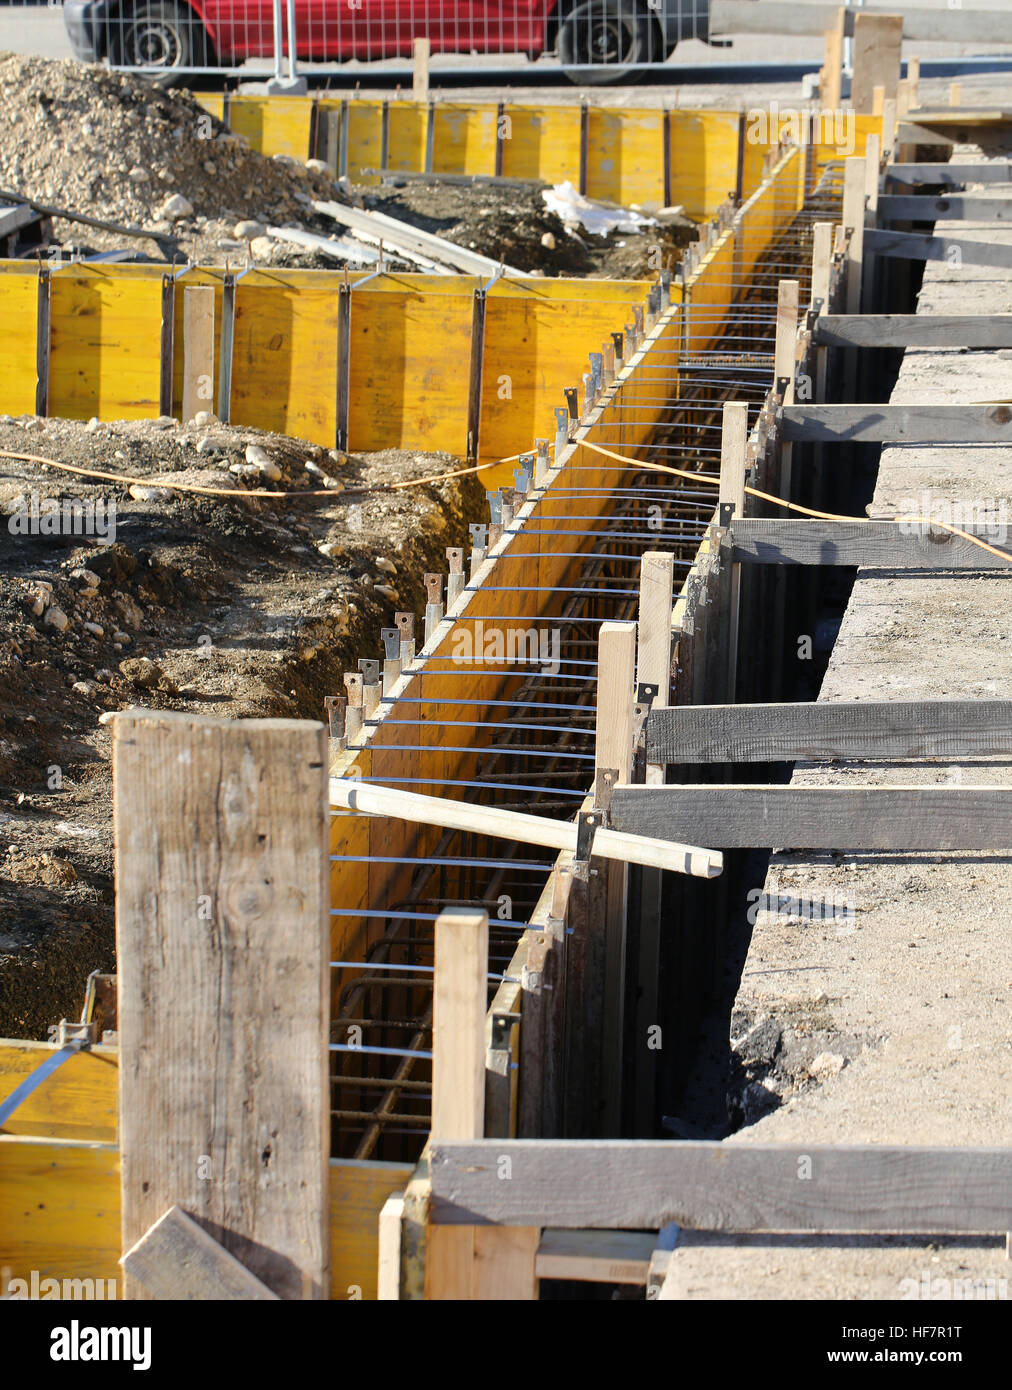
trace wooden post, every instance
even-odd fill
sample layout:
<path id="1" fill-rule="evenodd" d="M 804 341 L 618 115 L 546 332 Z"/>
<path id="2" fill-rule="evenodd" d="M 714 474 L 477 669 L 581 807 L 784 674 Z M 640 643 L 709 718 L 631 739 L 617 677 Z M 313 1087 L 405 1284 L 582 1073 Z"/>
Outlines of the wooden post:
<path id="1" fill-rule="evenodd" d="M 911 110 L 919 106 L 919 89 L 920 59 L 912 56 L 907 62 L 907 74 L 906 79 L 909 96 L 909 102 Z"/>
<path id="2" fill-rule="evenodd" d="M 189 423 L 199 411 L 213 412 L 215 335 L 214 286 L 191 286 L 184 289 L 183 312 L 183 359 L 182 420 L 184 424 Z"/>
<path id="3" fill-rule="evenodd" d="M 905 79 L 897 83 L 896 96 L 896 113 L 898 118 L 906 117 L 909 113 L 911 104 L 911 97 L 909 81 Z"/>
<path id="4" fill-rule="evenodd" d="M 833 26 L 825 32 L 825 56 L 821 97 L 823 108 L 832 111 L 840 110 L 842 103 L 842 74 L 844 35 L 846 11 L 843 7 L 837 9 Z"/>
<path id="5" fill-rule="evenodd" d="M 426 36 L 414 39 L 413 58 L 412 94 L 414 100 L 420 102 L 427 101 L 429 90 L 429 75 L 430 41 Z"/>
<path id="6" fill-rule="evenodd" d="M 636 624 L 631 622 L 604 622 L 599 634 L 595 763 L 595 774 L 607 769 L 618 770 L 618 783 L 629 783 L 632 771 L 634 724 L 633 706 L 636 646 Z M 604 978 L 605 982 L 602 1079 L 604 1133 L 619 1134 L 625 982 L 625 959 L 628 868 L 620 864 L 600 865 L 600 871 L 607 874 Z"/>
<path id="7" fill-rule="evenodd" d="M 871 114 L 874 107 L 874 88 L 882 85 L 885 98 L 895 95 L 900 78 L 903 17 L 899 14 L 874 14 L 858 9 L 854 16 L 853 65 L 850 105 L 859 114 Z"/>
<path id="8" fill-rule="evenodd" d="M 635 1095 L 636 1133 L 651 1133 L 657 1121 L 655 1110 L 657 1053 L 648 1048 L 649 1029 L 660 1022 L 658 1002 L 663 877 L 659 870 L 647 869 L 640 874 L 640 905 L 638 946 L 636 954 L 637 993 L 633 1071 Z M 641 559 L 639 599 L 637 683 L 658 686 L 653 707 L 665 707 L 669 704 L 671 667 L 674 558 L 672 552 L 645 552 Z M 664 764 L 646 764 L 645 782 L 662 786 L 666 776 Z"/>
<path id="9" fill-rule="evenodd" d="M 832 246 L 833 224 L 829 222 L 816 222 L 813 228 L 813 245 L 811 291 L 811 304 L 821 301 L 821 313 L 829 313 L 829 298 L 832 263 Z"/>
<path id="10" fill-rule="evenodd" d="M 880 150 L 881 142 L 879 134 L 872 132 L 867 136 L 865 150 L 865 229 L 876 227 L 880 177 Z M 864 255 L 863 275 L 864 291 L 863 299 L 867 305 L 873 306 L 877 301 L 876 258 L 870 252 Z M 869 371 L 873 370 L 871 358 L 866 355 L 863 360 Z M 863 400 L 868 398 L 865 390 L 866 382 L 862 382 L 860 388 Z"/>
<path id="11" fill-rule="evenodd" d="M 880 84 L 873 87 L 872 102 L 872 115 L 881 117 L 883 112 L 885 97 L 885 86 Z"/>
<path id="12" fill-rule="evenodd" d="M 399 1301 L 401 1296 L 401 1241 L 405 1201 L 405 1192 L 393 1193 L 386 1201 L 380 1213 L 378 1227 L 378 1264 L 377 1297 L 379 1301 Z"/>
<path id="13" fill-rule="evenodd" d="M 850 235 L 846 272 L 845 313 L 856 314 L 861 311 L 863 266 L 863 250 L 865 215 L 865 159 L 852 156 L 845 159 L 845 171 L 843 209 L 843 226 Z M 856 375 L 857 371 L 856 350 L 847 350 L 844 360 L 844 387 L 845 399 L 852 399 L 856 388 Z"/>
<path id="14" fill-rule="evenodd" d="M 961 83 L 957 81 L 950 84 L 949 91 L 949 103 L 950 107 L 959 107 L 961 104 Z M 911 98 L 911 106 L 915 104 Z"/>
<path id="15" fill-rule="evenodd" d="M 327 1298 L 329 1275 L 329 944 L 327 732 L 321 724 L 288 720 L 228 721 L 138 710 L 117 714 L 113 722 L 114 807 L 120 1052 L 119 1095 L 123 1249 L 128 1252 L 176 1204 L 266 1287 L 280 1298 Z M 143 1298 L 146 1292 L 128 1272 L 124 1280 L 126 1297 Z"/>
<path id="16" fill-rule="evenodd" d="M 432 1101 L 431 1139 L 477 1139 L 483 1137 L 485 1066 L 485 1026 L 488 996 L 488 913 L 460 908 L 442 911 L 436 923 L 433 1016 Z M 535 1260 L 540 1228 L 429 1226 L 426 1268 L 426 1296 L 433 1300 L 536 1299 Z"/>
<path id="17" fill-rule="evenodd" d="M 892 158 L 895 141 L 896 125 L 896 99 L 886 98 L 883 106 L 882 121 L 882 155 L 888 159 Z"/>
<path id="18" fill-rule="evenodd" d="M 774 364 L 774 383 L 787 378 L 788 385 L 785 389 L 784 404 L 790 404 L 793 400 L 793 389 L 795 369 L 795 353 L 799 308 L 799 282 L 795 280 L 780 280 L 778 286 Z"/>
<path id="19" fill-rule="evenodd" d="M 733 506 L 732 516 L 744 516 L 747 437 L 747 405 L 742 402 L 724 402 L 722 420 L 719 503 Z M 741 566 L 735 563 L 732 568 L 729 622 L 727 703 L 735 703 L 736 688 Z"/>

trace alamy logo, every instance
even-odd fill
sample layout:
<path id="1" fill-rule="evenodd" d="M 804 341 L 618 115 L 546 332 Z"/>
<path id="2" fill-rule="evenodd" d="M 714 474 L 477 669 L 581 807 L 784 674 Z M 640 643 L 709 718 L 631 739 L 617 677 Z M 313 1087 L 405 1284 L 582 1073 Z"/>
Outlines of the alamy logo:
<path id="1" fill-rule="evenodd" d="M 511 664 L 538 666 L 547 674 L 558 675 L 561 664 L 561 633 L 559 628 L 515 627 L 486 624 L 480 619 L 471 625 L 458 627 L 454 634 L 451 655 L 451 660 L 464 664 L 488 665 Z"/>
<path id="2" fill-rule="evenodd" d="M 795 108 L 781 108 L 775 100 L 768 107 L 751 109 L 746 112 L 746 140 L 752 144 L 790 143 L 798 147 L 813 145 L 833 145 L 839 154 L 852 155 L 856 147 L 855 122 L 855 111 L 850 108 L 831 110 L 802 110 Z"/>
<path id="3" fill-rule="evenodd" d="M 55 1327 L 51 1333 L 50 1358 L 54 1361 L 132 1361 L 134 1370 L 148 1370 L 151 1365 L 151 1327 L 104 1327 L 83 1326 L 75 1319 L 66 1326 Z"/>
<path id="4" fill-rule="evenodd" d="M 116 499 L 95 499 L 41 497 L 34 488 L 28 499 L 8 516 L 8 530 L 12 535 L 53 536 L 92 536 L 104 545 L 114 543 L 116 531 Z"/>
<path id="5" fill-rule="evenodd" d="M 69 1278 L 43 1277 L 38 1270 L 31 1270 L 28 1279 L 11 1278 L 9 1269 L 5 1267 L 0 1272 L 0 1291 L 8 1300 L 115 1300 L 117 1296 L 117 1279 Z"/>

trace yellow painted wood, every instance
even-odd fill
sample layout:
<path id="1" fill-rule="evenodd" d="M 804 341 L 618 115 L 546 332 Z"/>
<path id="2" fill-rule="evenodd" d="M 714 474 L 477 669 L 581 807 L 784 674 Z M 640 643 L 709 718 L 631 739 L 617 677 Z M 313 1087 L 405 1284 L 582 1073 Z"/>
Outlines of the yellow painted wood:
<path id="1" fill-rule="evenodd" d="M 438 172 L 453 173 L 480 173 L 495 174 L 496 107 L 441 103 L 435 107 L 434 146 L 433 168 Z"/>
<path id="2" fill-rule="evenodd" d="M 272 96 L 268 99 L 252 96 L 234 96 L 230 104 L 230 130 L 246 138 L 252 148 L 269 157 L 276 154 L 285 154 L 303 161 L 308 157 L 310 121 L 312 101 L 307 97 Z"/>
<path id="3" fill-rule="evenodd" d="M 508 105 L 505 112 L 507 136 L 503 150 L 503 173 L 506 177 L 543 179 L 551 184 L 567 179 L 578 184 L 580 156 L 580 109 L 575 106 L 550 107 L 546 106 Z"/>
<path id="4" fill-rule="evenodd" d="M 331 1257 L 331 1299 L 336 1300 L 361 1297 L 370 1300 L 377 1298 L 378 1242 L 378 1223 L 380 1211 L 389 1196 L 405 1186 L 414 1171 L 412 1165 L 344 1160 L 330 1163 Z"/>
<path id="5" fill-rule="evenodd" d="M 118 1055 L 117 1049 L 99 1046 L 70 1057 L 27 1098 L 9 1118 L 0 1133 L 114 1143 L 116 1138 L 117 1106 L 116 1094 Z M 54 1050 L 50 1044 L 37 1042 L 0 1041 L 0 1101 L 6 1099 Z"/>
<path id="6" fill-rule="evenodd" d="M 392 101 L 389 110 L 389 142 L 387 166 L 392 169 L 415 171 L 423 170 L 425 166 L 427 107 L 423 104 L 406 101 Z"/>
<path id="7" fill-rule="evenodd" d="M 623 205 L 636 204 L 648 209 L 664 206 L 663 152 L 663 113 L 659 110 L 614 109 L 590 107 L 588 128 L 588 168 L 587 191 L 589 196 L 618 202 Z"/>
<path id="8" fill-rule="evenodd" d="M 23 262 L 0 263 L 0 304 L 0 412 L 14 415 L 33 414 L 36 408 L 37 274 Z"/>
<path id="9" fill-rule="evenodd" d="M 224 95 L 219 93 L 193 93 L 193 98 L 201 107 L 220 121 L 224 121 Z"/>
<path id="10" fill-rule="evenodd" d="M 368 175 L 362 172 L 364 168 L 380 168 L 382 163 L 382 103 L 378 101 L 365 101 L 351 100 L 348 104 L 347 126 L 348 176 L 353 182 L 377 186 L 381 181 L 377 174 Z M 338 101 L 321 102 L 321 107 L 339 105 Z"/>
<path id="11" fill-rule="evenodd" d="M 51 283 L 51 323 L 50 414 L 75 419 L 139 419 L 157 417 L 159 410 L 161 308 L 160 278 L 123 276 L 119 267 L 67 267 L 54 273 Z"/>
<path id="12" fill-rule="evenodd" d="M 735 184 L 738 137 L 738 114 L 730 111 L 671 111 L 670 119 L 672 201 L 683 206 L 688 216 L 698 221 L 708 218 L 734 190 Z M 745 195 L 760 182 L 761 152 L 753 158 L 752 166 L 746 165 Z"/>

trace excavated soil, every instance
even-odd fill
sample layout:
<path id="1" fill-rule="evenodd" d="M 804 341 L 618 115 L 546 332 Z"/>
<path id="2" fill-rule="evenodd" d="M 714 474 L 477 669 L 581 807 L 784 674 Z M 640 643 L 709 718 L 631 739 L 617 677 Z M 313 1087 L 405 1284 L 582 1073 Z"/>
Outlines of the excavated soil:
<path id="1" fill-rule="evenodd" d="M 0 457 L 0 987 L 0 1036 L 42 1037 L 61 1016 L 78 1017 L 88 972 L 114 968 L 110 732 L 101 715 L 137 705 L 230 718 L 280 716 L 323 719 L 325 695 L 343 692 L 342 674 L 363 655 L 380 655 L 380 632 L 398 610 L 424 611 L 423 572 L 445 569 L 445 546 L 462 544 L 484 498 L 474 475 L 402 491 L 361 491 L 460 467 L 453 456 L 393 451 L 356 458 L 247 428 L 181 426 L 173 421 L 88 425 L 31 418 L 0 423 L 0 448 L 144 479 L 140 486 L 79 479 L 23 460 Z M 116 507 L 95 513 L 97 535 L 22 534 L 31 523 L 32 493 L 38 494 L 38 533 L 49 502 L 71 496 Z M 158 485 L 168 480 L 235 490 L 235 498 L 173 493 Z M 246 462 L 248 445 L 261 448 L 282 478 L 268 482 Z M 251 487 L 278 489 L 279 501 L 241 498 Z M 234 463 L 251 476 L 229 472 Z"/>

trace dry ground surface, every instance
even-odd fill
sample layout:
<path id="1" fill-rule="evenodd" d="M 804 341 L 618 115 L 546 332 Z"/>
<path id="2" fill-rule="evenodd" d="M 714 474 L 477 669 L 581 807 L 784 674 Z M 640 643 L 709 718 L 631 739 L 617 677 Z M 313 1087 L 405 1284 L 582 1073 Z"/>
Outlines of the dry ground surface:
<path id="1" fill-rule="evenodd" d="M 0 421 L 0 448 L 141 478 L 141 485 L 90 483 L 18 458 L 0 461 L 0 1036 L 45 1037 L 48 1025 L 79 1013 L 88 972 L 113 967 L 110 737 L 101 715 L 137 705 L 222 717 L 324 717 L 324 696 L 343 692 L 342 674 L 362 656 L 380 656 L 380 632 L 398 610 L 424 611 L 423 572 L 446 570 L 445 546 L 462 544 L 485 499 L 475 476 L 389 492 L 386 484 L 450 471 L 461 462 L 451 456 L 390 451 L 357 458 L 261 432 L 217 425 L 184 428 L 174 421 L 89 425 L 32 418 Z M 67 496 L 115 504 L 115 536 L 22 534 L 35 492 L 43 503 Z M 170 492 L 166 481 L 233 490 L 236 499 Z M 251 488 L 277 489 L 279 501 L 241 498 Z M 264 451 L 264 468 L 247 461 L 248 446 Z"/>
<path id="2" fill-rule="evenodd" d="M 759 911 L 732 1018 L 731 1102 L 743 1126 L 728 1142 L 1008 1146 L 1012 1139 L 1010 1006 L 1012 1002 L 1012 858 L 1002 850 L 968 853 L 854 853 L 842 848 L 829 854 L 778 853 L 772 862 L 762 901 L 781 901 L 780 911 Z M 954 575 L 860 570 L 820 694 L 826 700 L 992 699 L 1008 697 L 1012 684 L 1008 576 L 1000 572 Z M 1012 1268 L 1004 1257 L 1004 1239 L 746 1238 L 685 1233 L 671 1262 L 664 1298 L 822 1299 L 1007 1298 Z M 890 517 L 913 510 L 945 517 L 944 506 L 956 504 L 999 522 L 1010 506 L 1007 447 L 922 446 L 884 448 L 870 516 Z M 1008 399 L 1012 352 L 912 349 L 906 352 L 891 403 L 959 403 Z M 847 763 L 796 768 L 794 782 L 801 785 L 1010 785 L 1012 763 L 1002 758 L 953 763 Z M 1012 312 L 1012 271 L 928 263 L 917 308 L 921 315 Z M 946 223 L 946 234 L 1012 245 L 1012 233 L 966 223 Z M 812 900 L 837 904 L 825 918 L 806 909 Z M 980 154 L 957 150 L 957 160 Z"/>

